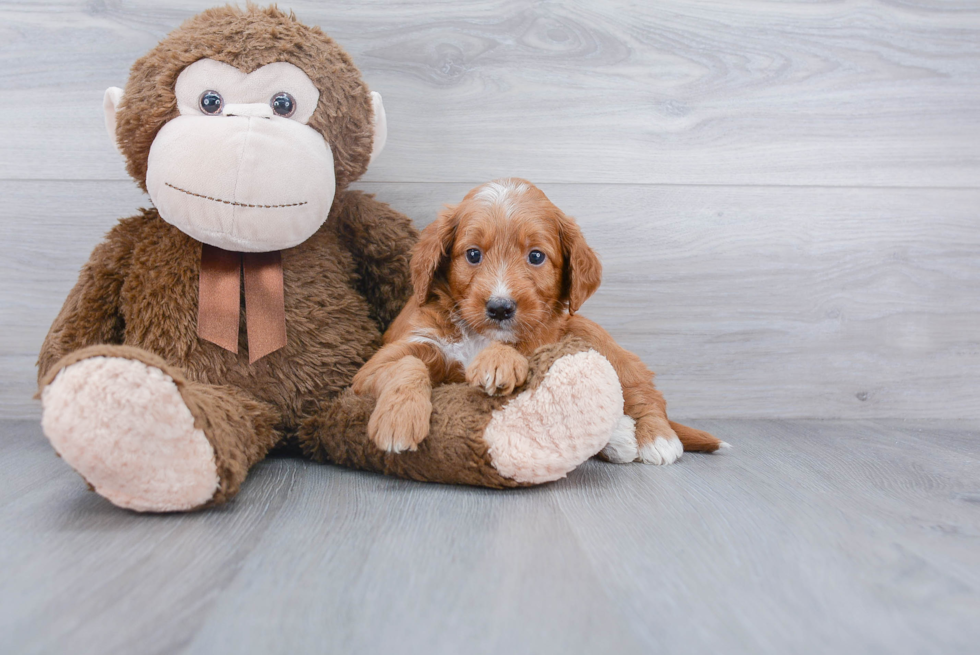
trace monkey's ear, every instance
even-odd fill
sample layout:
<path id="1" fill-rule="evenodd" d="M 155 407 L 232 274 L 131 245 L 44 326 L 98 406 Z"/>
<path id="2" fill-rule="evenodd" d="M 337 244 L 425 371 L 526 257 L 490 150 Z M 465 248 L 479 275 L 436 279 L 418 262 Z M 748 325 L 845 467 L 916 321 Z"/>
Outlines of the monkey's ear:
<path id="1" fill-rule="evenodd" d="M 109 87 L 105 92 L 103 104 L 105 124 L 108 133 L 118 152 L 119 148 L 116 138 L 116 122 L 117 110 L 123 95 L 123 89 L 116 87 Z"/>
<path id="2" fill-rule="evenodd" d="M 373 115 L 373 146 L 369 164 L 375 160 L 382 150 L 386 142 L 387 134 L 387 124 L 385 111 L 380 93 L 375 92 L 371 92 Z"/>

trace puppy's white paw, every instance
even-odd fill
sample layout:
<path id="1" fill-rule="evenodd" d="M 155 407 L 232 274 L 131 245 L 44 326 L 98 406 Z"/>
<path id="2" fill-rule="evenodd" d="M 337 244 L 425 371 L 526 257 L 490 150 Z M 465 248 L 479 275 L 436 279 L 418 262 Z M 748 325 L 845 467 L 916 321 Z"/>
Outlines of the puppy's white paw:
<path id="1" fill-rule="evenodd" d="M 628 415 L 623 415 L 619 420 L 614 428 L 609 442 L 601 452 L 610 462 L 620 464 L 634 462 L 638 456 L 638 447 L 635 434 L 636 428 L 636 421 Z"/>
<path id="2" fill-rule="evenodd" d="M 639 449 L 639 458 L 644 463 L 656 465 L 662 465 L 671 464 L 681 457 L 683 453 L 683 446 L 679 439 L 675 436 L 667 438 L 661 436 L 655 438 L 652 442 L 642 445 Z"/>

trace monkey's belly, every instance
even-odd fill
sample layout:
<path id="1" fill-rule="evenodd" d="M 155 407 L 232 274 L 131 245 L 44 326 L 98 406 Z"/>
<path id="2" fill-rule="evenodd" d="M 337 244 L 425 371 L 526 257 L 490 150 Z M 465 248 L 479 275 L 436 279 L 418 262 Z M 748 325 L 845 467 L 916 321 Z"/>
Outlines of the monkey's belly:
<path id="1" fill-rule="evenodd" d="M 287 346 L 249 364 L 245 300 L 241 308 L 237 354 L 197 337 L 198 289 L 200 246 L 169 226 L 154 222 L 143 242 L 154 244 L 153 248 L 136 248 L 133 267 L 123 287 L 124 343 L 153 352 L 181 369 L 190 380 L 211 384 L 236 386 L 247 391 L 254 397 L 280 408 L 286 423 L 291 423 L 305 399 L 338 393 L 349 385 L 354 374 L 377 348 L 381 338 L 366 301 L 354 287 L 353 263 L 349 254 L 338 246 L 329 234 L 319 234 L 301 246 L 283 253 Z"/>

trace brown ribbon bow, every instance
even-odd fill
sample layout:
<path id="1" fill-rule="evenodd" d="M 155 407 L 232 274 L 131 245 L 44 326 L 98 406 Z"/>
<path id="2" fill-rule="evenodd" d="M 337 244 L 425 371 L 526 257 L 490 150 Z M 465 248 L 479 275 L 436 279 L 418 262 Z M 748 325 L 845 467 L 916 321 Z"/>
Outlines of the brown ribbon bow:
<path id="1" fill-rule="evenodd" d="M 280 252 L 248 253 L 233 252 L 205 244 L 202 249 L 199 288 L 198 336 L 223 348 L 237 354 L 240 318 L 241 279 L 243 271 L 249 359 L 250 364 L 286 345 L 286 333 L 282 263 Z"/>

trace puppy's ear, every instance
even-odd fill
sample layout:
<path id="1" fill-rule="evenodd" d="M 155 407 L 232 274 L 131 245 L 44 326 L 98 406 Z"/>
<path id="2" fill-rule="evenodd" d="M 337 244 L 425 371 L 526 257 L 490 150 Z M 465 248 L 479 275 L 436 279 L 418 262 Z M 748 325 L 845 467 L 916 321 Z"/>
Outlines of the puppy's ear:
<path id="1" fill-rule="evenodd" d="M 434 222 L 428 225 L 422 232 L 419 240 L 413 250 L 411 262 L 411 274 L 415 297 L 419 305 L 423 305 L 428 298 L 435 278 L 447 264 L 459 221 L 456 206 L 446 206 Z"/>
<path id="2" fill-rule="evenodd" d="M 582 305 L 600 286 L 602 273 L 601 264 L 596 254 L 586 242 L 578 225 L 569 217 L 560 212 L 559 219 L 559 229 L 564 260 L 561 299 L 567 302 L 570 314 L 574 314 Z"/>

